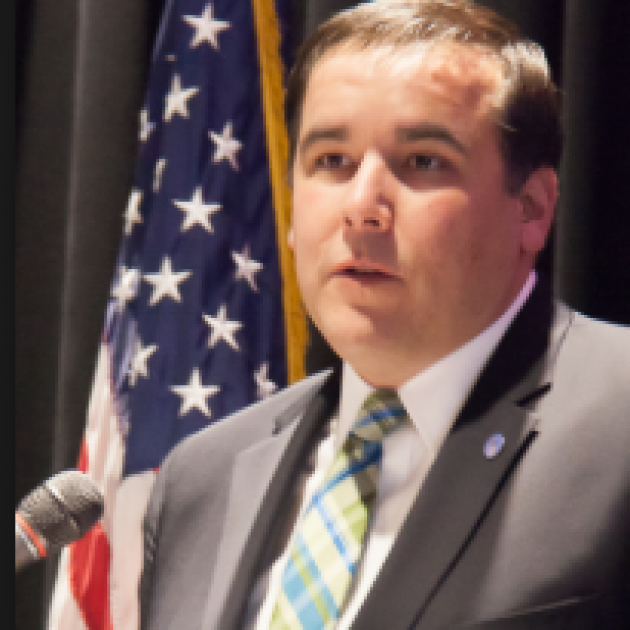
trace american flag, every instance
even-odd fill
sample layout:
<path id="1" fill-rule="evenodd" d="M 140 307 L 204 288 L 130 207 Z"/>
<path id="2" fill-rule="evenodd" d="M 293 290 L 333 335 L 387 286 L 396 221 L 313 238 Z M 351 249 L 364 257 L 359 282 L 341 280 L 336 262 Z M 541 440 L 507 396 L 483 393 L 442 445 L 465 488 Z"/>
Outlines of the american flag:
<path id="1" fill-rule="evenodd" d="M 289 202 L 286 175 L 287 142 L 282 117 L 282 84 L 293 46 L 288 36 L 290 0 L 173 0 L 167 3 L 155 45 L 147 93 L 139 118 L 138 151 L 135 179 L 124 215 L 122 242 L 114 275 L 92 391 L 79 467 L 95 479 L 105 493 L 105 513 L 100 523 L 84 538 L 63 551 L 49 614 L 50 630 L 136 629 L 138 622 L 137 587 L 142 559 L 141 522 L 156 471 L 169 450 L 186 436 L 267 395 L 300 377 L 305 328 L 299 310 L 290 256 L 281 237 L 288 223 Z"/>

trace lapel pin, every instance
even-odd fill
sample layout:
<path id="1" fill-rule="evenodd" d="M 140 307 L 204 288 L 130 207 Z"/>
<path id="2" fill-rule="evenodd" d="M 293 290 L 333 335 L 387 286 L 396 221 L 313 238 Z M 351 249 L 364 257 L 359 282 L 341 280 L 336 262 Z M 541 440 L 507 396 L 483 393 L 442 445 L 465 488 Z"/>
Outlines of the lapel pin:
<path id="1" fill-rule="evenodd" d="M 502 434 L 496 433 L 489 437 L 486 442 L 483 450 L 484 456 L 488 459 L 493 459 L 502 451 L 505 444 L 505 439 Z"/>

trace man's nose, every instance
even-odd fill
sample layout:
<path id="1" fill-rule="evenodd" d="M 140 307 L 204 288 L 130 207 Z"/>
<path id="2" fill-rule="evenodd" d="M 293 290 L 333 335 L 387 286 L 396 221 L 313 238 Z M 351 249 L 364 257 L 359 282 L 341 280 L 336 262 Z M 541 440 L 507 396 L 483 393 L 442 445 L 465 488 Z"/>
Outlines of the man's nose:
<path id="1" fill-rule="evenodd" d="M 365 155 L 350 184 L 349 193 L 343 208 L 344 214 L 343 218 L 346 229 L 359 231 L 380 232 L 385 232 L 390 229 L 392 222 L 393 204 L 392 175 L 385 161 L 377 154 L 370 153 Z"/>

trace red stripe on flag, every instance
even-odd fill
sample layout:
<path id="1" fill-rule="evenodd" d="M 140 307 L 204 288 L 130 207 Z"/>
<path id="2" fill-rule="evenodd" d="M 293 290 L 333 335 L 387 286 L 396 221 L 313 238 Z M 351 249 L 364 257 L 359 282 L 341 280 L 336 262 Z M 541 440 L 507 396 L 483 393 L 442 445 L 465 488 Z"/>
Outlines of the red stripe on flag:
<path id="1" fill-rule="evenodd" d="M 92 528 L 84 537 L 70 545 L 70 555 L 68 568 L 70 588 L 72 594 L 84 617 L 87 627 L 91 630 L 112 630 L 109 595 L 110 546 L 107 536 L 99 523 Z M 88 454 L 85 440 L 82 445 L 77 467 L 84 472 L 88 472 Z"/>
<path id="2" fill-rule="evenodd" d="M 77 465 L 77 469 L 84 473 L 88 473 L 88 453 L 87 444 L 84 438 L 81 445 Z"/>
<path id="3" fill-rule="evenodd" d="M 83 614 L 89 630 L 112 630 L 112 626 L 109 602 L 109 581 L 110 547 L 105 533 L 98 523 L 88 534 L 78 541 L 72 544 L 70 549 L 69 578 L 71 590 L 73 596 Z"/>

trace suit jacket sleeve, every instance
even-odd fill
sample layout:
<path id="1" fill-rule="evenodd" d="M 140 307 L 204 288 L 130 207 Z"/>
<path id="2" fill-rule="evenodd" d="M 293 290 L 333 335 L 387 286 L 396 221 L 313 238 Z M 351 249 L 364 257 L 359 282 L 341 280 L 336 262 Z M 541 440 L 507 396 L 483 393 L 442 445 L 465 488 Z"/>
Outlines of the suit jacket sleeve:
<path id="1" fill-rule="evenodd" d="M 157 546 L 159 534 L 159 524 L 164 494 L 166 471 L 164 466 L 156 478 L 143 523 L 143 543 L 144 547 L 143 560 L 143 569 L 139 586 L 140 614 L 140 629 L 144 630 L 147 626 L 154 593 L 154 587 L 156 564 Z"/>

